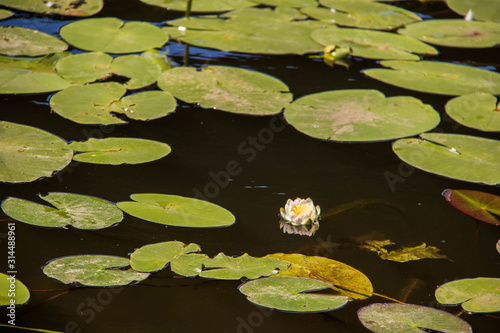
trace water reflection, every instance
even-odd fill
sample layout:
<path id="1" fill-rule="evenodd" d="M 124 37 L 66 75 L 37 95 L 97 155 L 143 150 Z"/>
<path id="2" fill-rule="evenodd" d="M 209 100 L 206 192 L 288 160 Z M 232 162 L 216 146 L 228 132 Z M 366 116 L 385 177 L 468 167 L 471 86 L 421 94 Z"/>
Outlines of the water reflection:
<path id="1" fill-rule="evenodd" d="M 280 229 L 283 229 L 283 233 L 311 236 L 319 229 L 319 224 L 317 221 L 313 223 L 305 225 L 294 225 L 285 220 L 281 219 L 279 223 L 280 223 Z"/>

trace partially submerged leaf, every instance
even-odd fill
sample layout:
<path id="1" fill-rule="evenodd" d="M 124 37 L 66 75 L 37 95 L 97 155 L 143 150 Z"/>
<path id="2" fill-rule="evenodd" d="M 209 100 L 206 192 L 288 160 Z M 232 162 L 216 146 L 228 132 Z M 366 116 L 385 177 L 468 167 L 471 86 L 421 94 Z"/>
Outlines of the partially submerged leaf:
<path id="1" fill-rule="evenodd" d="M 40 31 L 19 27 L 6 27 L 0 26 L 0 53 L 12 56 L 37 56 L 64 51 L 67 49 L 68 45 L 59 39 L 55 37 Z"/>
<path id="2" fill-rule="evenodd" d="M 56 15 L 79 16 L 90 16 L 99 12 L 103 6 L 103 0 L 87 0 L 83 1 L 65 0 L 54 0 L 50 1 L 44 0 L 31 0 L 27 1 L 13 0 L 0 0 L 0 5 L 20 10 L 44 14 Z"/>
<path id="3" fill-rule="evenodd" d="M 192 2 L 191 12 L 220 12 L 229 11 L 234 9 L 255 6 L 256 4 L 255 2 L 247 0 L 197 0 Z M 186 11 L 187 4 L 187 0 L 140 0 L 140 1 L 149 5 L 157 6 L 171 10 L 178 11 Z"/>
<path id="4" fill-rule="evenodd" d="M 436 247 L 432 246 L 428 246 L 423 242 L 415 244 L 410 244 L 403 246 L 397 250 L 389 251 L 384 247 L 395 244 L 388 240 L 381 241 L 373 240 L 365 241 L 365 244 L 361 247 L 370 251 L 377 252 L 377 253 L 381 259 L 399 262 L 405 262 L 424 259 L 443 259 L 447 256 L 439 254 L 440 250 Z"/>
<path id="5" fill-rule="evenodd" d="M 2 273 L 0 273 L 0 306 L 7 306 L 12 304 L 17 305 L 21 305 L 27 302 L 30 297 L 30 293 L 27 287 L 20 281 L 13 276 Z"/>
<path id="6" fill-rule="evenodd" d="M 135 270 L 143 272 L 154 272 L 162 269 L 171 262 L 188 253 L 198 252 L 202 250 L 197 244 L 191 243 L 187 245 L 178 241 L 171 241 L 165 242 L 149 244 L 135 250 L 130 256 L 130 261 L 131 267 Z M 200 270 L 201 272 L 201 265 Z"/>
<path id="7" fill-rule="evenodd" d="M 118 202 L 117 206 L 132 216 L 152 222 L 172 226 L 195 227 L 222 227 L 231 225 L 235 222 L 235 218 L 233 214 L 227 210 L 215 204 L 206 201 L 174 195 L 147 193 L 130 195 L 133 201 L 128 201 Z"/>
<path id="8" fill-rule="evenodd" d="M 438 287 L 435 292 L 436 300 L 440 303 L 446 305 L 456 305 L 461 304 L 463 309 L 466 311 L 474 313 L 481 313 L 496 312 L 500 311 L 500 278 L 493 278 L 480 277 L 476 278 L 455 280 L 448 282 Z"/>
<path id="9" fill-rule="evenodd" d="M 80 194 L 52 192 L 45 196 L 38 195 L 40 198 L 53 205 L 55 208 L 18 198 L 9 197 L 3 201 L 1 207 L 5 214 L 16 220 L 33 225 L 45 227 L 64 227 L 71 226 L 78 229 L 100 229 L 108 227 L 120 222 L 123 218 L 123 213 L 114 204 L 99 198 Z"/>
<path id="10" fill-rule="evenodd" d="M 330 311 L 344 306 L 348 301 L 348 297 L 344 296 L 332 295 L 311 294 L 306 292 L 317 291 L 331 287 L 331 284 L 313 279 L 295 277 L 281 276 L 275 277 L 263 278 L 247 282 L 239 287 L 240 292 L 247 296 L 248 300 L 261 306 L 268 307 L 284 311 L 297 312 L 317 312 Z"/>
<path id="11" fill-rule="evenodd" d="M 466 214 L 474 218 L 484 222 L 496 225 L 500 225 L 500 221 L 496 216 L 500 216 L 500 198 L 499 196 L 484 192 L 471 190 L 456 190 L 448 189 L 443 192 L 443 195 L 448 202 L 454 207 Z"/>
<path id="12" fill-rule="evenodd" d="M 364 326 L 373 332 L 380 333 L 413 333 L 432 332 L 453 333 L 472 333 L 472 329 L 469 324 L 460 318 L 454 315 L 444 311 L 424 306 L 409 304 L 385 303 L 375 303 L 361 308 L 358 312 L 358 318 Z"/>
<path id="13" fill-rule="evenodd" d="M 86 286 L 93 286 L 97 287 L 126 285 L 146 279 L 151 273 L 138 272 L 131 269 L 122 269 L 129 266 L 129 259 L 115 256 L 97 255 L 73 255 L 50 260 L 43 268 L 43 273 L 66 284 L 77 283 Z"/>
<path id="14" fill-rule="evenodd" d="M 463 125 L 483 131 L 500 131 L 500 104 L 495 96 L 488 93 L 478 92 L 460 96 L 452 99 L 447 102 L 445 108 L 448 115 L 457 122 Z"/>

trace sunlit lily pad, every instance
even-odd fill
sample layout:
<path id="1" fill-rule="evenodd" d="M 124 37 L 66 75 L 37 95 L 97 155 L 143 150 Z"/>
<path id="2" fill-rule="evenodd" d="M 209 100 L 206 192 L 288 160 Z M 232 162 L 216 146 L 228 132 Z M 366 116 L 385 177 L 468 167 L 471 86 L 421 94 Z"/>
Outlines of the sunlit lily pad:
<path id="1" fill-rule="evenodd" d="M 239 287 L 240 292 L 247 296 L 248 300 L 258 305 L 285 311 L 296 312 L 317 312 L 330 311 L 344 306 L 348 301 L 348 297 L 344 296 L 320 294 L 316 293 L 312 294 L 307 292 L 322 290 L 332 286 L 328 283 L 309 278 L 289 277 L 275 277 L 263 278 L 247 282 Z"/>
<path id="2" fill-rule="evenodd" d="M 490 21 L 500 23 L 500 2 L 494 1 L 472 0 L 447 0 L 446 3 L 452 10 L 464 16 L 471 10 L 473 13 L 473 19 L 479 20 Z"/>
<path id="3" fill-rule="evenodd" d="M 386 30 L 392 30 L 412 22 L 421 21 L 421 19 L 417 14 L 399 7 L 367 0 L 320 0 L 320 3 L 327 8 L 319 7 L 312 7 L 302 8 L 301 11 L 311 17 L 319 20 L 340 25 L 360 28 Z"/>
<path id="4" fill-rule="evenodd" d="M 364 326 L 373 332 L 380 333 L 413 333 L 431 332 L 454 333 L 458 332 L 465 333 L 472 333 L 472 329 L 468 323 L 460 318 L 450 313 L 433 308 L 418 305 L 408 304 L 386 303 L 375 303 L 361 308 L 358 312 L 358 318 Z"/>
<path id="5" fill-rule="evenodd" d="M 436 300 L 440 303 L 446 305 L 456 305 L 461 304 L 463 309 L 468 312 L 477 313 L 497 312 L 500 311 L 500 278 L 494 278 L 478 277 L 478 278 L 454 280 L 455 281 L 448 282 L 438 287 L 435 293 Z"/>
<path id="6" fill-rule="evenodd" d="M 123 85 L 128 89 L 137 89 L 145 87 L 154 83 L 157 79 L 162 71 L 160 66 L 146 57 L 137 55 L 126 55 L 124 56 L 116 57 L 111 64 L 110 69 L 112 73 L 122 76 L 132 78 Z"/>
<path id="7" fill-rule="evenodd" d="M 352 55 L 365 58 L 376 59 L 420 60 L 419 56 L 412 53 L 433 55 L 439 53 L 436 49 L 416 39 L 387 32 L 365 30 L 346 28 L 338 28 L 334 26 L 330 26 L 322 29 L 314 30 L 311 34 L 311 38 L 317 42 L 325 46 L 334 45 L 352 50 Z"/>
<path id="8" fill-rule="evenodd" d="M 97 52 L 85 52 L 87 53 L 73 54 L 61 59 L 57 62 L 55 67 L 58 74 L 63 78 L 69 81 L 79 83 L 85 83 L 92 82 L 98 79 L 106 78 L 110 73 L 110 67 L 113 57 L 105 53 Z"/>
<path id="9" fill-rule="evenodd" d="M 85 124 L 116 124 L 125 123 L 127 122 L 114 114 L 125 114 L 129 119 L 140 120 L 151 120 L 166 116 L 175 110 L 177 105 L 175 99 L 169 92 L 163 91 L 145 91 L 123 97 L 126 92 L 126 87 L 115 82 L 105 82 L 73 87 L 63 90 L 53 95 L 50 100 L 50 107 L 57 113 L 63 117 L 78 123 Z"/>
<path id="10" fill-rule="evenodd" d="M 2 161 L 2 166 L 0 169 L 0 181 L 12 183 L 29 182 L 36 180 L 43 177 L 51 177 L 53 173 L 62 169 L 71 162 L 73 155 L 73 151 L 69 149 L 65 141 L 54 135 L 37 128 L 8 122 L 4 121 L 0 121 L 0 161 Z"/>
<path id="11" fill-rule="evenodd" d="M 192 1 L 191 12 L 222 12 L 245 7 L 255 6 L 257 4 L 255 2 L 247 0 L 196 0 Z M 140 0 L 140 1 L 150 5 L 158 6 L 164 8 L 171 10 L 180 11 L 186 12 L 187 0 Z"/>
<path id="12" fill-rule="evenodd" d="M 366 75 L 389 84 L 412 90 L 437 94 L 450 95 L 460 95 L 477 92 L 482 92 L 494 94 L 500 94 L 500 73 L 490 71 L 473 67 L 442 62 L 428 61 L 408 61 L 388 60 L 380 62 L 382 66 L 392 68 L 390 69 L 370 69 L 363 71 Z"/>
<path id="13" fill-rule="evenodd" d="M 171 152 L 170 146 L 161 142 L 150 140 L 134 138 L 106 138 L 102 139 L 91 138 L 82 142 L 71 142 L 68 146 L 75 151 L 75 155 L 73 159 L 76 161 L 88 163 L 117 165 L 122 164 L 136 164 L 149 162 L 157 160 L 167 155 Z"/>
<path id="14" fill-rule="evenodd" d="M 103 6 L 103 0 L 87 0 L 83 1 L 67 0 L 54 0 L 50 1 L 44 0 L 0 0 L 0 5 L 6 6 L 12 8 L 25 11 L 46 14 L 54 14 L 72 16 L 90 16 L 99 12 Z"/>
<path id="15" fill-rule="evenodd" d="M 420 135 L 420 138 L 400 139 L 393 144 L 393 151 L 397 154 L 400 159 L 409 164 L 425 171 L 452 178 L 465 181 L 495 185 L 500 183 L 500 141 L 472 136 L 453 134 L 425 133 Z"/>
<path id="16" fill-rule="evenodd" d="M 277 7 L 277 6 L 288 7 L 293 7 L 297 8 L 306 7 L 314 7 L 318 5 L 317 1 L 315 0 L 251 0 L 256 3 L 260 4 Z"/>
<path id="17" fill-rule="evenodd" d="M 72 22 L 62 27 L 60 31 L 61 37 L 74 47 L 89 51 L 98 51 L 110 53 L 133 53 L 147 50 L 152 48 L 161 47 L 168 41 L 168 36 L 159 28 L 147 22 L 125 22 L 116 18 L 91 18 Z"/>
<path id="18" fill-rule="evenodd" d="M 118 202 L 117 206 L 124 211 L 132 216 L 152 222 L 172 226 L 195 227 L 218 227 L 229 226 L 235 222 L 235 218 L 233 214 L 227 210 L 215 204 L 201 200 L 174 195 L 158 194 L 146 194 L 134 194 L 130 196 L 133 201 L 128 201 Z"/>
<path id="19" fill-rule="evenodd" d="M 307 256 L 300 254 L 291 254 L 275 253 L 267 256 L 290 262 L 292 265 L 286 270 L 281 270 L 277 276 L 309 277 L 330 283 L 335 291 L 342 295 L 355 299 L 365 299 L 371 296 L 373 291 L 373 287 L 368 277 L 358 270 L 348 265 L 341 262 L 326 258 L 313 256 Z"/>
<path id="20" fill-rule="evenodd" d="M 113 204 L 100 198 L 80 194 L 52 192 L 45 196 L 39 195 L 40 198 L 51 204 L 56 208 L 17 198 L 9 197 L 3 201 L 1 207 L 5 214 L 14 219 L 28 224 L 45 227 L 64 227 L 71 226 L 78 229 L 100 229 L 109 227 L 119 222 L 123 219 L 123 212 Z"/>
<path id="21" fill-rule="evenodd" d="M 456 190 L 448 189 L 443 192 L 443 195 L 448 202 L 454 207 L 466 214 L 474 218 L 484 222 L 496 225 L 500 225 L 500 220 L 495 216 L 500 216 L 500 198 L 499 196 L 484 192 L 471 190 Z"/>
<path id="22" fill-rule="evenodd" d="M 381 241 L 375 240 L 364 241 L 363 248 L 377 253 L 381 259 L 399 262 L 405 262 L 424 259 L 443 259 L 447 256 L 439 254 L 440 249 L 434 246 L 428 246 L 423 242 L 405 245 L 398 249 L 389 251 L 385 247 L 395 244 L 389 240 L 383 240 Z"/>
<path id="23" fill-rule="evenodd" d="M 55 70 L 54 64 L 60 59 L 68 55 L 68 53 L 57 53 L 49 56 L 33 58 L 0 56 L 0 94 L 20 94 L 43 93 L 61 90 L 72 85 L 69 81 L 65 80 L 59 76 Z"/>
<path id="24" fill-rule="evenodd" d="M 485 48 L 494 46 L 500 44 L 500 24 L 491 22 L 466 21 L 461 19 L 444 19 L 442 20 L 429 20 L 408 25 L 404 28 L 398 30 L 398 33 L 418 39 L 427 43 L 446 46 L 470 48 Z"/>
<path id="25" fill-rule="evenodd" d="M 1 273 L 0 274 L 0 306 L 7 306 L 12 304 L 17 305 L 21 305 L 27 302 L 30 297 L 30 293 L 27 287 L 20 281 L 13 276 Z"/>
<path id="26" fill-rule="evenodd" d="M 59 39 L 55 37 L 37 30 L 34 30 L 21 27 L 0 27 L 0 53 L 11 56 L 36 56 L 65 51 L 67 49 L 68 45 Z"/>
<path id="27" fill-rule="evenodd" d="M 158 79 L 158 85 L 161 89 L 169 92 L 177 98 L 190 103 L 196 103 L 203 107 L 223 110 L 238 113 L 258 115 L 266 115 L 279 113 L 292 100 L 292 96 L 287 86 L 282 81 L 265 74 L 240 68 L 220 66 L 203 67 L 199 72 L 196 68 L 179 67 L 163 72 Z"/>
<path id="28" fill-rule="evenodd" d="M 8 18 L 14 15 L 15 14 L 11 11 L 3 9 L 0 9 L 0 20 L 3 20 Z"/>
<path id="29" fill-rule="evenodd" d="M 135 282 L 142 281 L 148 277 L 150 273 L 137 272 L 131 269 L 122 269 L 129 266 L 129 259 L 115 256 L 95 255 L 76 255 L 63 257 L 51 260 L 43 269 L 44 274 L 50 277 L 58 280 L 66 284 L 77 283 L 86 286 L 94 286 L 98 287 L 126 285 Z"/>
<path id="30" fill-rule="evenodd" d="M 500 104 L 497 104 L 497 98 L 491 94 L 478 92 L 457 97 L 448 101 L 445 107 L 447 114 L 454 120 L 463 125 L 483 131 L 500 131 Z"/>
<path id="31" fill-rule="evenodd" d="M 178 241 L 170 241 L 168 242 L 164 242 L 152 244 L 149 244 L 135 250 L 130 257 L 130 263 L 132 268 L 138 271 L 145 272 L 154 272 L 162 269 L 171 262 L 186 254 L 201 251 L 199 245 L 192 243 L 187 245 Z M 201 264 L 200 266 L 200 272 L 201 270 Z"/>
<path id="32" fill-rule="evenodd" d="M 299 131 L 316 138 L 337 141 L 375 141 L 388 140 L 418 134 L 430 130 L 439 124 L 440 116 L 430 105 L 423 104 L 420 100 L 407 96 L 402 96 L 386 98 L 382 93 L 376 90 L 337 90 L 308 95 L 298 99 L 286 107 L 284 115 L 287 121 Z"/>

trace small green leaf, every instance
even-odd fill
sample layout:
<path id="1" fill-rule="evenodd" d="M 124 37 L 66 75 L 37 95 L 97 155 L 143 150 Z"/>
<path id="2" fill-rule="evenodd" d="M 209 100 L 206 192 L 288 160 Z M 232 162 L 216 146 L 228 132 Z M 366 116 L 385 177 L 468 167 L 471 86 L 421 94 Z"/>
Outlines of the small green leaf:
<path id="1" fill-rule="evenodd" d="M 67 44 L 55 37 L 37 30 L 34 30 L 21 27 L 0 27 L 0 53 L 12 56 L 36 56 L 65 51 L 68 46 Z"/>
<path id="2" fill-rule="evenodd" d="M 399 262 L 405 262 L 424 259 L 443 259 L 447 256 L 439 254 L 440 250 L 436 247 L 432 246 L 427 246 L 424 242 L 406 245 L 396 250 L 389 251 L 384 247 L 395 244 L 388 240 L 379 241 L 375 240 L 364 241 L 363 248 L 377 253 L 381 259 Z"/>
<path id="3" fill-rule="evenodd" d="M 463 125 L 483 131 L 500 131 L 500 104 L 497 104 L 497 99 L 494 95 L 480 92 L 464 95 L 452 99 L 447 102 L 445 108 L 448 115 L 457 122 Z"/>
<path id="4" fill-rule="evenodd" d="M 99 12 L 103 6 L 103 0 L 88 0 L 76 2 L 73 0 L 54 0 L 50 1 L 44 0 L 30 0 L 26 1 L 14 0 L 0 0 L 0 5 L 24 11 L 39 13 L 44 14 L 72 16 L 90 16 Z"/>
<path id="5" fill-rule="evenodd" d="M 8 275 L 0 272 L 0 306 L 7 306 L 12 304 L 17 305 L 21 305 L 27 302 L 30 297 L 30 293 L 28 289 L 22 282 L 15 278 L 15 275 Z"/>
<path id="6" fill-rule="evenodd" d="M 442 193 L 445 198 L 453 207 L 474 218 L 484 222 L 496 225 L 500 225 L 500 221 L 496 216 L 500 215 L 500 197 L 492 194 L 479 191 L 469 190 L 455 190 L 447 189 Z"/>
<path id="7" fill-rule="evenodd" d="M 178 241 L 171 241 L 165 242 L 149 244 L 135 250 L 130 257 L 130 261 L 131 267 L 135 270 L 143 272 L 154 272 L 162 269 L 171 262 L 174 261 L 184 254 L 202 251 L 198 244 L 191 243 L 188 245 Z M 200 270 L 201 272 L 201 265 Z"/>

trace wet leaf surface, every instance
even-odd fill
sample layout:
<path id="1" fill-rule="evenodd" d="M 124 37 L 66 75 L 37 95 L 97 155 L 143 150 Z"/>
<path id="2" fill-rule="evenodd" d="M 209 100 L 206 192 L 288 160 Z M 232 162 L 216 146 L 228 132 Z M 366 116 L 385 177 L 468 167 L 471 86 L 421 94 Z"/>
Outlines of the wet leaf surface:
<path id="1" fill-rule="evenodd" d="M 401 248 L 391 251 L 387 250 L 385 247 L 395 244 L 389 240 L 380 241 L 374 240 L 365 241 L 365 244 L 361 247 L 370 251 L 377 252 L 377 253 L 381 259 L 399 262 L 405 262 L 424 259 L 443 259 L 447 256 L 438 253 L 441 251 L 436 247 L 432 246 L 428 246 L 424 243 L 409 244 L 401 247 Z"/>

